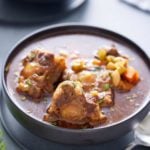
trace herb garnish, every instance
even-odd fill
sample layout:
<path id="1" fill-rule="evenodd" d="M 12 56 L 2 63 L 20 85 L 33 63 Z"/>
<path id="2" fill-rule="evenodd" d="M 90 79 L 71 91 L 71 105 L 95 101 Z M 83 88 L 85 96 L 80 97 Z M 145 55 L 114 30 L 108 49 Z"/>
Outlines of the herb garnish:
<path id="1" fill-rule="evenodd" d="M 101 69 L 101 67 L 93 67 L 95 68 L 91 71 L 100 71 Z"/>
<path id="2" fill-rule="evenodd" d="M 108 91 L 110 89 L 111 85 L 108 83 L 107 83 L 103 85 L 103 90 Z"/>
<path id="3" fill-rule="evenodd" d="M 24 82 L 29 86 L 33 85 L 32 84 L 31 80 L 29 79 L 28 79 Z"/>

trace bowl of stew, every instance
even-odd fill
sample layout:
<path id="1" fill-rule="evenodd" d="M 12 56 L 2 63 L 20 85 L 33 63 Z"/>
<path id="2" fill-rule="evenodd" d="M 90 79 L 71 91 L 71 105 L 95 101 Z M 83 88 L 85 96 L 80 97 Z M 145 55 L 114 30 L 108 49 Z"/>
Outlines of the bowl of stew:
<path id="1" fill-rule="evenodd" d="M 150 102 L 150 82 L 149 78 L 150 68 L 150 61 L 148 57 L 140 47 L 127 38 L 115 32 L 97 27 L 85 25 L 77 25 L 72 24 L 68 25 L 59 25 L 47 27 L 39 30 L 31 34 L 16 44 L 9 54 L 3 66 L 2 77 L 3 93 L 3 97 L 10 111 L 20 124 L 33 133 L 46 139 L 58 142 L 70 144 L 86 144 L 102 142 L 117 138 L 132 130 L 136 124 L 142 120 L 149 110 Z"/>

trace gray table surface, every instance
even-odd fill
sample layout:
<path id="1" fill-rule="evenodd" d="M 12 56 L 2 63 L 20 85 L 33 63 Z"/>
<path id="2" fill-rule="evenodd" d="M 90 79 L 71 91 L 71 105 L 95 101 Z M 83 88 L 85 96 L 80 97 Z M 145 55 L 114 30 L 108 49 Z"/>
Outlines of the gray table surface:
<path id="1" fill-rule="evenodd" d="M 14 44 L 24 36 L 33 31 L 37 29 L 45 26 L 54 24 L 59 23 L 67 23 L 71 22 L 87 24 L 92 25 L 94 25 L 115 31 L 126 36 L 134 41 L 150 56 L 150 14 L 145 13 L 139 10 L 129 6 L 125 4 L 118 0 L 88 0 L 88 2 L 82 7 L 73 13 L 60 19 L 59 17 L 59 20 L 51 21 L 42 24 L 38 23 L 33 25 L 18 25 L 6 24 L 0 23 L 0 68 L 6 56 Z M 7 134 L 4 130 L 4 140 L 6 142 L 8 150 L 20 150 L 17 146 Z M 3 130 L 1 123 L 0 124 L 0 129 L 2 129 Z M 97 149 L 99 149 L 98 146 Z"/>

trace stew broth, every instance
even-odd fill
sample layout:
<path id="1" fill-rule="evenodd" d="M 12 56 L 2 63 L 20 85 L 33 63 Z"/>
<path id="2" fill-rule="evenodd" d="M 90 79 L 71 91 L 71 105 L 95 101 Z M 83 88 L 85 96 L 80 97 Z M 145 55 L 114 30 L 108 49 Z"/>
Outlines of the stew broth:
<path id="1" fill-rule="evenodd" d="M 115 97 L 114 102 L 115 100 L 114 106 L 110 108 L 103 108 L 103 112 L 104 111 L 108 118 L 106 123 L 101 126 L 103 126 L 117 122 L 129 116 L 138 109 L 144 104 L 144 100 L 148 94 L 150 88 L 149 71 L 146 66 L 144 60 L 137 54 L 135 54 L 135 51 L 132 51 L 131 48 L 109 39 L 103 38 L 96 36 L 80 34 L 65 35 L 56 36 L 38 40 L 30 44 L 19 51 L 10 63 L 9 69 L 6 80 L 7 82 L 7 87 L 10 94 L 15 104 L 20 106 L 25 112 L 30 114 L 33 117 L 37 118 L 42 121 L 43 120 L 43 116 L 47 109 L 51 100 L 51 96 L 44 98 L 44 100 L 39 103 L 35 103 L 22 95 L 20 95 L 16 92 L 16 88 L 18 79 L 18 74 L 22 68 L 21 62 L 23 58 L 33 50 L 37 49 L 37 48 L 49 50 L 51 52 L 57 53 L 63 50 L 67 51 L 70 53 L 75 52 L 79 52 L 81 56 L 88 58 L 88 59 L 93 58 L 94 52 L 100 47 L 104 45 L 109 46 L 113 44 L 117 47 L 117 49 L 121 51 L 121 54 L 129 56 L 130 64 L 139 72 L 141 80 L 131 91 L 127 92 L 121 92 L 115 91 Z"/>

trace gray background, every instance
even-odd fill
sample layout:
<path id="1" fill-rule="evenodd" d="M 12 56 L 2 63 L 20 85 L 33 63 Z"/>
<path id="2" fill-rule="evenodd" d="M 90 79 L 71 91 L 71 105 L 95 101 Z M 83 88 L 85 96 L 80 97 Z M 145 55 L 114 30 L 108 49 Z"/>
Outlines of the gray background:
<path id="1" fill-rule="evenodd" d="M 66 23 L 73 22 L 99 26 L 107 29 L 112 30 L 124 35 L 130 39 L 134 40 L 150 57 L 150 14 L 148 14 L 125 4 L 118 0 L 88 0 L 88 2 L 82 7 L 76 11 L 58 20 L 53 21 L 49 21 L 46 23 L 41 23 L 26 25 L 5 24 L 1 22 L 0 23 L 0 68 L 6 56 L 14 44 L 24 36 L 33 31 L 44 26 L 50 25 L 58 23 Z M 4 133 L 4 141 L 6 142 L 8 150 L 19 150 L 16 145 L 7 134 L 8 133 Z M 2 129 L 1 122 L 0 124 L 0 129 Z M 99 148 L 95 146 L 94 149 L 99 149 Z M 121 143 L 117 143 L 120 144 L 127 141 L 122 141 Z M 104 147 L 100 147 L 104 149 L 106 148 Z M 128 137 L 131 138 L 131 136 Z"/>

